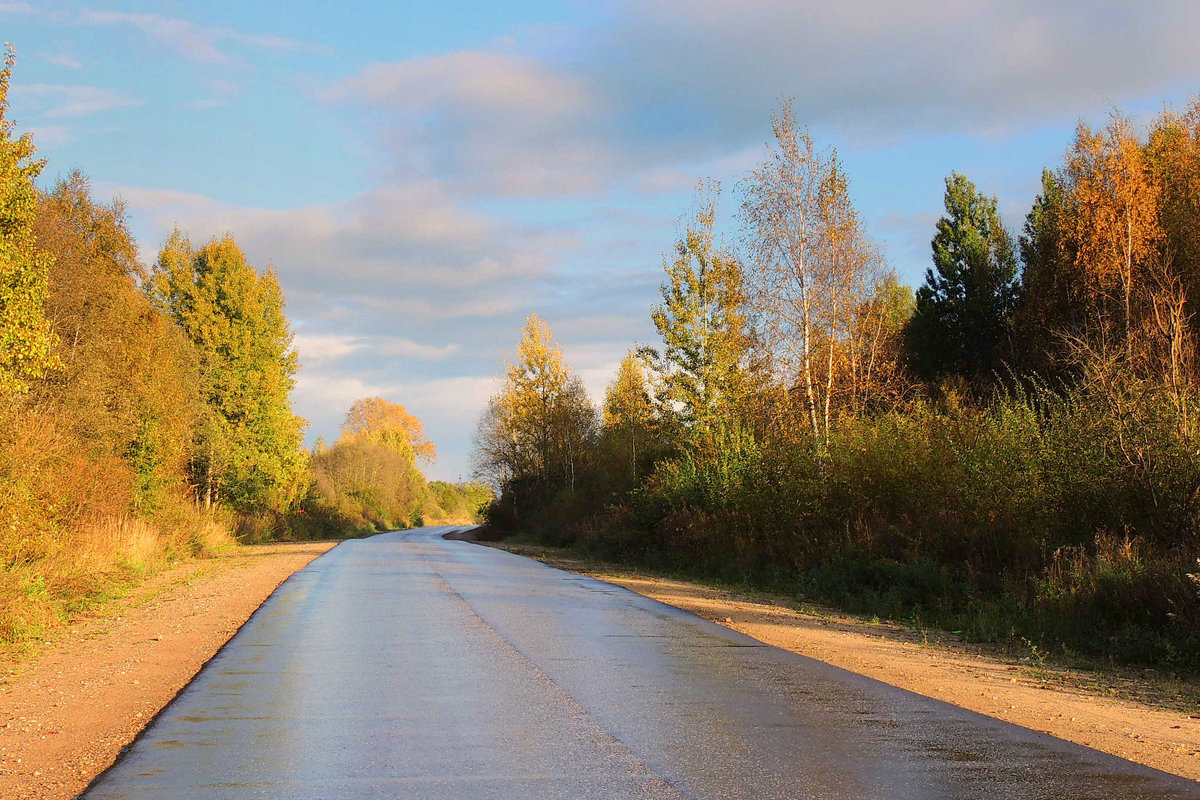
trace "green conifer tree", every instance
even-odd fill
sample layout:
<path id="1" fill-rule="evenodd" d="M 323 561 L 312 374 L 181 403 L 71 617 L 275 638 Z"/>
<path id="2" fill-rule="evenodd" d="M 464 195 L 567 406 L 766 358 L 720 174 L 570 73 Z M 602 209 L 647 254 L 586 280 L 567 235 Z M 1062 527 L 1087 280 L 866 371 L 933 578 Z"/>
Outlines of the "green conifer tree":
<path id="1" fill-rule="evenodd" d="M 1069 236 L 1070 226 L 1067 190 L 1060 176 L 1049 170 L 1043 170 L 1042 191 L 1036 198 L 1026 218 L 1019 243 L 1022 268 L 1020 291 L 1014 312 L 1014 340 L 1018 364 L 1023 372 L 1033 373 L 1047 379 L 1065 379 L 1068 375 L 1068 352 L 1067 337 L 1083 334 L 1089 313 L 1096 305 L 1087 297 L 1083 275 L 1078 267 Z"/>
<path id="2" fill-rule="evenodd" d="M 932 241 L 933 266 L 926 273 L 925 282 L 917 291 L 915 312 L 909 328 L 909 345 L 915 367 L 927 379 L 956 375 L 971 379 L 983 379 L 1001 366 L 1009 348 L 1010 316 L 1015 298 L 1017 270 L 1013 241 L 999 217 L 996 198 L 984 196 L 968 178 L 954 172 L 946 179 L 945 214 L 937 223 L 937 232 Z"/>

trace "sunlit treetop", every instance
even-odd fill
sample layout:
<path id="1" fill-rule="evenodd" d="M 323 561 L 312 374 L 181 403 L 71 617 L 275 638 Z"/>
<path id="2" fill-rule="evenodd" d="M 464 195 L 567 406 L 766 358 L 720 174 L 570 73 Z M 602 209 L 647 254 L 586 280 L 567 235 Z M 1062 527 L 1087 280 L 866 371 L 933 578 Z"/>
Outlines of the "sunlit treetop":
<path id="1" fill-rule="evenodd" d="M 52 261 L 51 255 L 34 247 L 33 224 L 37 212 L 38 196 L 34 182 L 44 167 L 44 160 L 36 159 L 32 136 L 28 133 L 13 139 L 14 123 L 10 118 L 8 94 L 13 68 L 16 62 L 14 49 L 7 43 L 4 66 L 0 73 L 0 394 L 22 393 L 28 390 L 30 381 L 39 377 L 58 363 L 53 351 L 55 340 L 44 313 L 48 289 L 48 271 Z"/>

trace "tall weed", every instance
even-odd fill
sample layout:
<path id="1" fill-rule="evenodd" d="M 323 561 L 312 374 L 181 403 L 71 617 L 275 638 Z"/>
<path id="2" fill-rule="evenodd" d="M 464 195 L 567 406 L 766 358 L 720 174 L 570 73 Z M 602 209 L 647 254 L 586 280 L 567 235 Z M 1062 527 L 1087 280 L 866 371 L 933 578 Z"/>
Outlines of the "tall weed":
<path id="1" fill-rule="evenodd" d="M 732 425 L 715 447 L 662 461 L 638 490 L 603 510 L 580 511 L 573 530 L 583 548 L 712 577 L 754 581 L 871 614 L 943 625 L 981 639 L 1033 643 L 1105 659 L 1200 671 L 1200 597 L 1188 572 L 1199 554 L 1197 500 L 1200 488 L 1200 444 L 1182 422 L 1178 405 L 1127 381 L 1114 396 L 1114 387 L 1085 382 L 1072 391 L 1012 391 L 981 407 L 953 402 L 916 401 L 910 408 L 840 418 L 827 448 L 816 448 L 807 436 L 766 438 Z"/>

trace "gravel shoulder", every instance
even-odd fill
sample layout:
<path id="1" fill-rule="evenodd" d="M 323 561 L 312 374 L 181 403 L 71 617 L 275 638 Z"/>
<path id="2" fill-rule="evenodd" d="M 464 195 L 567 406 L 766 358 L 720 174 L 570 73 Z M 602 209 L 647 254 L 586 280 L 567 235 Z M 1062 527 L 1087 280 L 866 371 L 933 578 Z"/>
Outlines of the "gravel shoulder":
<path id="1" fill-rule="evenodd" d="M 565 557 L 559 551 L 533 546 L 502 543 L 495 546 L 538 559 L 552 566 L 595 577 L 726 626 L 764 642 L 905 689 L 1194 780 L 1200 779 L 1200 684 L 1152 674 L 1081 671 L 1050 665 L 1036 658 L 1009 657 L 959 640 L 950 634 L 864 620 L 776 595 L 741 593 Z"/>
<path id="2" fill-rule="evenodd" d="M 332 541 L 246 546 L 220 558 L 186 562 L 154 575 L 122 598 L 105 604 L 67 626 L 32 654 L 0 660 L 0 797 L 16 800 L 64 800 L 75 797 L 94 777 L 107 768 L 140 731 L 187 683 L 285 579 L 336 544 Z"/>

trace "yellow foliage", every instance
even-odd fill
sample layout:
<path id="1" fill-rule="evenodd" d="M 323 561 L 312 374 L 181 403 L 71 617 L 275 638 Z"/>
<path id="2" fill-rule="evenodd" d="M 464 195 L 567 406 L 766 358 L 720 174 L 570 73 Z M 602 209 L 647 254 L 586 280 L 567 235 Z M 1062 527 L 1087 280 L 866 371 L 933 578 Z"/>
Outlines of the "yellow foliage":
<path id="1" fill-rule="evenodd" d="M 386 401 L 378 397 L 359 399 L 351 407 L 342 426 L 342 436 L 347 437 L 365 437 L 383 445 L 400 450 L 410 449 L 414 457 L 426 463 L 436 460 L 436 449 L 433 443 L 426 438 L 423 425 L 418 418 L 408 412 L 404 406 Z"/>

